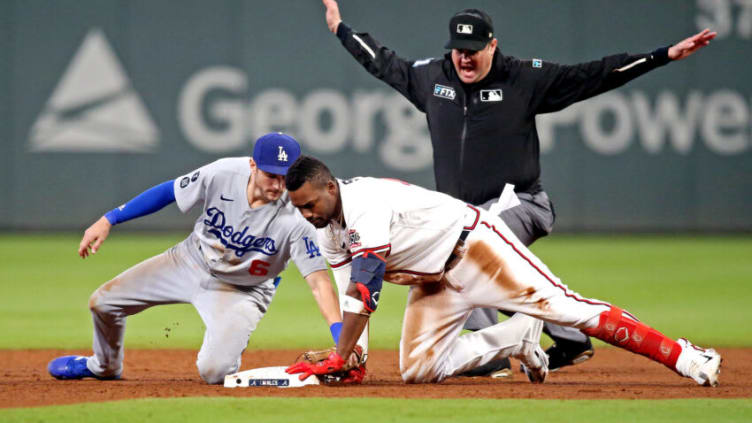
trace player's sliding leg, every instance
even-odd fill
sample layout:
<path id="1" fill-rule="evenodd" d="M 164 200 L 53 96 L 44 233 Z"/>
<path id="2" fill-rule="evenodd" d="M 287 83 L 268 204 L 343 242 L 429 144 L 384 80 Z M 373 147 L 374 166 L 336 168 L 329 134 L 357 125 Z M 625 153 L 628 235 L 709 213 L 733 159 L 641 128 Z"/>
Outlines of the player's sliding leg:
<path id="1" fill-rule="evenodd" d="M 532 372 L 528 373 L 531 380 L 542 381 L 547 373 L 546 357 L 539 344 L 542 327 L 542 321 L 521 314 L 485 329 L 460 336 L 462 328 L 472 309 L 480 305 L 469 301 L 465 293 L 443 283 L 412 286 L 409 291 L 400 344 L 400 370 L 403 380 L 408 383 L 424 383 L 437 382 L 497 359 L 513 356 L 528 364 Z"/>
<path id="2" fill-rule="evenodd" d="M 683 376 L 692 378 L 701 385 L 714 386 L 718 385 L 718 374 L 720 370 L 721 357 L 714 350 L 698 348 L 684 339 L 675 341 L 657 330 L 645 324 L 629 313 L 615 306 L 592 299 L 582 297 L 559 283 L 550 288 L 539 286 L 535 295 L 541 295 L 538 301 L 542 300 L 549 305 L 546 311 L 525 305 L 518 311 L 535 313 L 542 319 L 556 323 L 571 325 L 577 327 L 587 334 L 608 343 L 647 357 L 664 365 Z M 592 316 L 583 321 L 582 316 Z"/>
<path id="3" fill-rule="evenodd" d="M 408 383 L 420 383 L 439 382 L 448 376 L 444 368 L 448 362 L 448 355 L 461 332 L 462 326 L 471 312 L 470 308 L 452 306 L 456 304 L 465 305 L 464 301 L 459 294 L 442 283 L 410 286 L 404 316 L 400 344 L 400 371 L 402 379 Z"/>
<path id="4" fill-rule="evenodd" d="M 700 384 L 707 386 L 717 386 L 720 367 L 721 357 L 712 349 L 704 349 L 694 346 L 687 340 L 682 338 L 677 341 L 669 338 L 660 332 L 635 319 L 632 315 L 615 306 L 611 306 L 610 310 L 604 311 L 590 321 L 583 330 L 587 334 L 608 343 L 647 357 L 663 364 L 683 376 L 690 377 Z"/>
<path id="5" fill-rule="evenodd" d="M 460 336 L 454 344 L 449 352 L 447 361 L 442 373 L 447 376 L 462 374 L 468 369 L 472 369 L 500 359 L 511 357 L 519 359 L 523 365 L 523 369 L 532 383 L 542 383 L 548 373 L 547 357 L 540 345 L 540 338 L 543 327 L 543 321 L 520 313 L 516 313 L 508 319 L 487 328 Z"/>
<path id="6" fill-rule="evenodd" d="M 264 315 L 273 298 L 275 291 L 273 280 L 268 280 L 262 284 L 250 287 L 238 287 L 220 282 L 215 279 L 205 281 L 194 295 L 192 303 L 199 313 L 206 327 L 202 346 L 198 354 L 196 364 L 201 378 L 208 384 L 222 384 L 226 375 L 237 372 L 241 364 L 241 356 L 248 344 L 251 335 Z"/>
<path id="7" fill-rule="evenodd" d="M 462 373 L 461 376 L 474 377 L 481 376 L 485 376 L 493 378 L 511 378 L 513 375 L 509 358 L 493 360 L 481 366 L 476 367 Z M 499 311 L 495 308 L 480 308 L 473 310 L 463 328 L 473 332 L 487 328 L 499 323 L 498 315 Z"/>
<path id="8" fill-rule="evenodd" d="M 472 231 L 466 241 L 467 249 L 464 257 L 446 276 L 447 280 L 462 289 L 473 301 L 492 302 L 500 308 L 523 313 L 551 322 L 580 329 L 590 335 L 662 363 L 681 375 L 692 378 L 699 383 L 707 385 L 717 385 L 717 374 L 720 364 L 720 357 L 715 351 L 700 349 L 685 341 L 674 341 L 628 314 L 621 311 L 602 301 L 585 298 L 570 290 L 536 257 L 511 235 L 510 231 L 497 217 L 482 213 L 478 227 Z"/>

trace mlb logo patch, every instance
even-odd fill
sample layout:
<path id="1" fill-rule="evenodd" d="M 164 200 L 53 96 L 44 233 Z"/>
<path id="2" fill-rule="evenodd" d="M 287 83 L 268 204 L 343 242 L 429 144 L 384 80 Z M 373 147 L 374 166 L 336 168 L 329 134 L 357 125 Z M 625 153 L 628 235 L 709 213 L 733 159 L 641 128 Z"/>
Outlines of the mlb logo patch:
<path id="1" fill-rule="evenodd" d="M 438 97 L 447 99 L 454 100 L 456 96 L 455 90 L 451 87 L 445 86 L 439 84 L 435 84 L 433 95 Z"/>
<path id="2" fill-rule="evenodd" d="M 480 98 L 482 102 L 499 102 L 503 100 L 503 94 L 501 89 L 488 89 L 486 90 L 481 90 L 480 94 Z"/>
<path id="3" fill-rule="evenodd" d="M 543 59 L 533 59 L 532 62 L 532 67 L 535 68 L 542 68 L 543 63 L 542 60 Z"/>
<path id="4" fill-rule="evenodd" d="M 457 27 L 457 33 L 460 34 L 472 34 L 473 32 L 473 25 L 465 24 L 458 24 Z"/>

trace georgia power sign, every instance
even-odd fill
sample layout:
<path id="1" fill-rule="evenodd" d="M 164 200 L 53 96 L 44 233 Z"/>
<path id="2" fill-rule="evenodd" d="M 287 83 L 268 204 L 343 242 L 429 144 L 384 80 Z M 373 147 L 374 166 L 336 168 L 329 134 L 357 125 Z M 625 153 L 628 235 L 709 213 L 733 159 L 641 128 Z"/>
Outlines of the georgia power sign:
<path id="1" fill-rule="evenodd" d="M 178 127 L 188 143 L 198 150 L 213 154 L 229 153 L 245 149 L 250 141 L 267 132 L 283 131 L 296 137 L 310 153 L 332 154 L 347 151 L 378 156 L 387 168 L 403 171 L 421 171 L 431 166 L 432 152 L 424 115 L 393 90 L 353 90 L 350 95 L 334 89 L 315 87 L 300 97 L 284 87 L 260 89 L 254 95 L 246 70 L 221 64 L 199 69 L 186 80 L 177 96 L 170 93 L 160 93 L 164 98 L 178 98 L 175 108 Z M 658 93 L 617 90 L 577 104 L 558 113 L 538 117 L 542 153 L 550 153 L 555 147 L 555 128 L 575 126 L 584 145 L 600 155 L 619 155 L 636 143 L 648 155 L 670 151 L 686 155 L 702 143 L 708 150 L 720 155 L 741 154 L 750 150 L 752 118 L 749 99 L 734 89 L 722 89 L 711 92 L 690 91 L 683 97 L 669 89 Z M 95 27 L 88 32 L 30 130 L 30 150 L 37 152 L 156 152 L 161 133 L 102 30 Z"/>

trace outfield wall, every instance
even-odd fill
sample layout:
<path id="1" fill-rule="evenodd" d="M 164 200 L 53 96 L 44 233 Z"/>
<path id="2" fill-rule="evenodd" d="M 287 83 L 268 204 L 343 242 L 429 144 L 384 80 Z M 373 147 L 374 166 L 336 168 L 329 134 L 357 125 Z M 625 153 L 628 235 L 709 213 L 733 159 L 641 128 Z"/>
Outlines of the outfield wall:
<path id="1" fill-rule="evenodd" d="M 278 129 L 300 138 L 306 151 L 327 161 L 339 176 L 371 175 L 397 177 L 432 188 L 431 152 L 424 117 L 384 84 L 371 77 L 349 56 L 325 26 L 322 6 L 317 0 L 241 1 L 130 1 L 96 0 L 59 1 L 7 0 L 0 2 L 0 191 L 0 228 L 78 228 L 150 186 L 181 175 L 217 157 L 249 154 L 251 142 L 260 134 Z M 447 0 L 395 1 L 342 0 L 341 9 L 346 22 L 358 30 L 367 31 L 408 59 L 443 55 L 448 19 L 459 7 L 480 7 L 492 15 L 504 54 L 573 64 L 624 51 L 642 53 L 675 42 L 708 26 L 720 33 L 711 46 L 686 60 L 658 69 L 622 88 L 554 114 L 539 117 L 543 156 L 543 183 L 556 203 L 559 231 L 600 230 L 752 230 L 752 0 L 678 0 L 654 1 L 586 0 L 476 1 L 469 3 Z M 175 207 L 126 225 L 132 228 L 189 228 L 191 216 L 180 216 Z"/>

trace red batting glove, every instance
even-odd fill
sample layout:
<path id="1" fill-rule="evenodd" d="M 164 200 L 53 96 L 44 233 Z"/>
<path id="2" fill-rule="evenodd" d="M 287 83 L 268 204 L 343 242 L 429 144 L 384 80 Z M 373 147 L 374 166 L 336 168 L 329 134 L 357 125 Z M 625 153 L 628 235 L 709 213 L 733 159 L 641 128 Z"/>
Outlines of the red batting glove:
<path id="1" fill-rule="evenodd" d="M 347 375 L 344 379 L 342 379 L 340 383 L 345 384 L 361 384 L 366 374 L 366 369 L 365 365 L 361 365 L 358 367 L 350 370 Z"/>
<path id="2" fill-rule="evenodd" d="M 313 364 L 306 362 L 300 362 L 288 367 L 285 371 L 286 373 L 290 374 L 303 373 L 299 376 L 299 380 L 304 380 L 314 374 L 319 375 L 333 373 L 342 369 L 346 361 L 336 352 L 332 352 L 326 359 L 320 362 Z"/>

